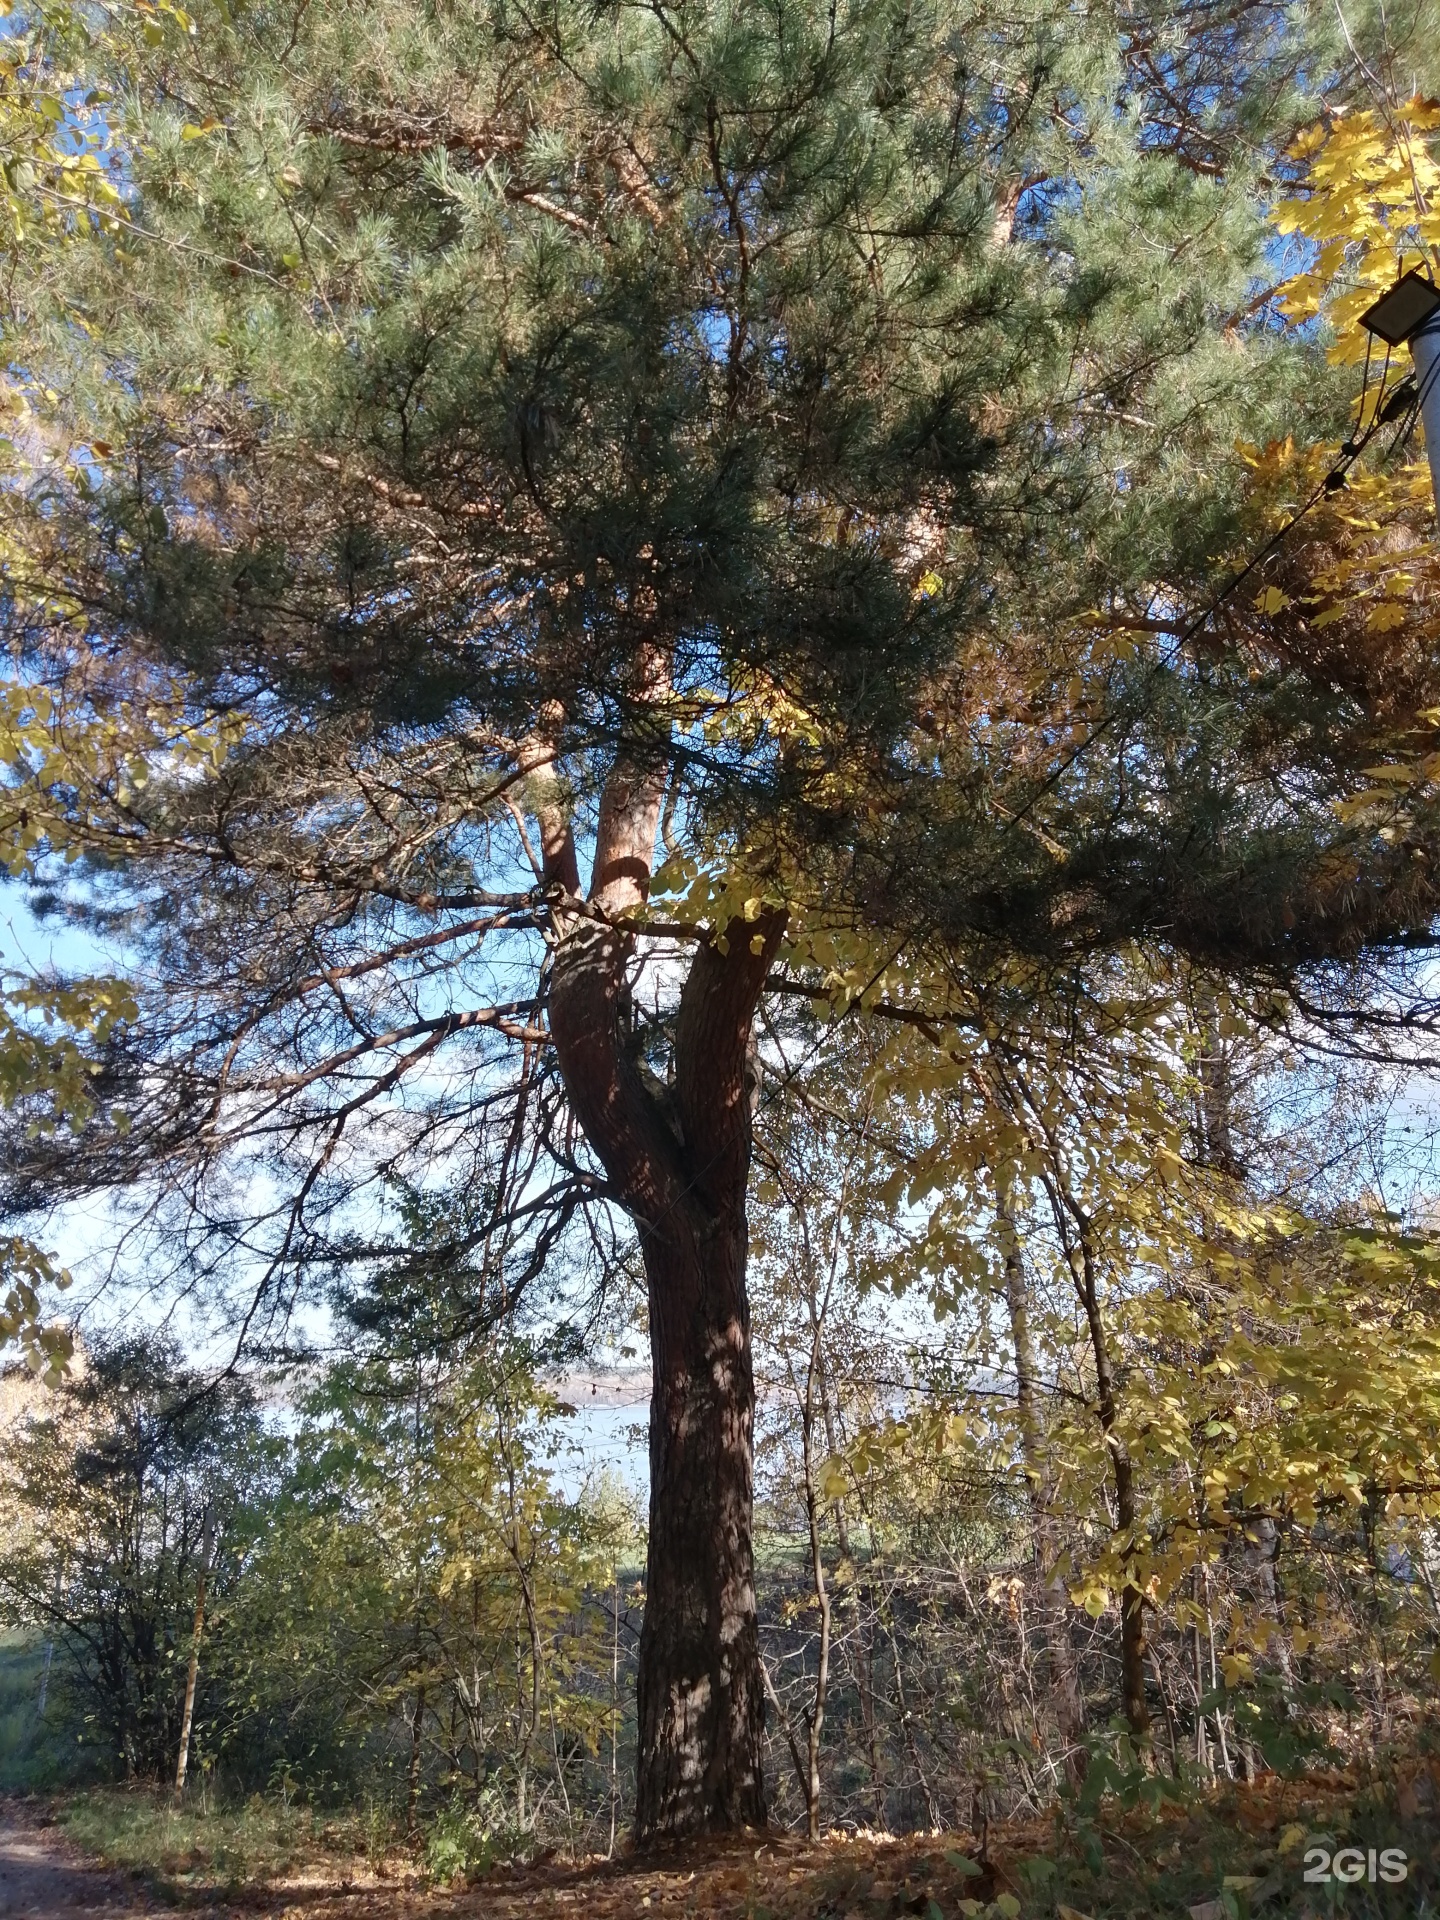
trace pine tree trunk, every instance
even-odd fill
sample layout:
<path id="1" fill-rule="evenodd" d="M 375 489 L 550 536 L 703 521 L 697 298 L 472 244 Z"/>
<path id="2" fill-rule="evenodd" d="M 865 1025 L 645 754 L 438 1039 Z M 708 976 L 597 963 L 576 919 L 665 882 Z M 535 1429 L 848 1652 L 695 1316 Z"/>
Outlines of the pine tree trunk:
<path id="1" fill-rule="evenodd" d="M 557 888 L 548 1022 L 571 1110 L 606 1172 L 611 1195 L 637 1227 L 647 1280 L 652 1360 L 650 1519 L 645 1608 L 638 1662 L 637 1841 L 763 1824 L 763 1685 L 755 1607 L 752 1540 L 754 1392 L 746 1279 L 748 1236 L 746 1209 L 754 1093 L 752 1020 L 786 921 L 783 911 L 767 909 L 710 937 L 699 933 L 675 1018 L 669 1083 L 659 1082 L 634 1039 L 627 975 L 634 943 L 616 923 L 645 899 L 654 855 L 665 772 L 619 759 L 602 793 L 587 914 L 579 909 L 574 836 L 543 786 L 537 804 L 548 882 Z"/>
<path id="2" fill-rule="evenodd" d="M 650 1513 L 645 1610 L 639 1646 L 636 1836 L 640 1840 L 765 1822 L 762 1776 L 763 1704 L 754 1585 L 752 1532 L 754 1391 L 745 1274 L 747 1237 L 742 1195 L 728 1218 L 707 1218 L 691 1207 L 644 1240 L 650 1303 L 653 1382 L 650 1427 Z"/>

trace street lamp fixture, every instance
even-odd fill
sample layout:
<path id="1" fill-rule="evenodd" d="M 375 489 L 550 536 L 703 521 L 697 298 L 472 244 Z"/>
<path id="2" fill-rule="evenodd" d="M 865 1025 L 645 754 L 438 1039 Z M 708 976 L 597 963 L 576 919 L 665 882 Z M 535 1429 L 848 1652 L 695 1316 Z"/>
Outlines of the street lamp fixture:
<path id="1" fill-rule="evenodd" d="M 1411 342 L 1415 334 L 1440 311 L 1440 290 L 1413 268 L 1360 316 L 1360 324 L 1391 348 Z"/>

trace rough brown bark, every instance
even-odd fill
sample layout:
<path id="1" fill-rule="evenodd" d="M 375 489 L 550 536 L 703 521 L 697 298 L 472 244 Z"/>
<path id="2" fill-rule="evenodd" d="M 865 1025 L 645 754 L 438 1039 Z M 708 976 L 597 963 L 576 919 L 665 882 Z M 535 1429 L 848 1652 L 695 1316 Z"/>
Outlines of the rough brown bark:
<path id="1" fill-rule="evenodd" d="M 543 794 L 534 808 L 542 826 L 547 881 L 558 890 L 549 1024 L 572 1111 L 607 1173 L 612 1194 L 636 1222 L 647 1278 L 653 1375 L 650 1432 L 651 1491 L 645 1610 L 639 1650 L 636 1838 L 641 1841 L 765 1822 L 762 1767 L 763 1695 L 755 1606 L 752 1541 L 754 1396 L 746 1274 L 748 1243 L 746 1192 L 751 1148 L 752 1020 L 785 920 L 773 909 L 698 943 L 681 996 L 673 1043 L 673 1079 L 662 1086 L 630 1044 L 627 970 L 633 943 L 615 920 L 646 898 L 663 792 L 662 774 L 620 760 L 602 794 L 588 915 L 574 898 L 574 848 Z"/>
<path id="2" fill-rule="evenodd" d="M 754 1396 L 744 1278 L 745 1236 L 742 1218 L 708 1221 L 698 1233 L 690 1222 L 647 1252 L 654 1378 L 650 1430 L 651 1491 L 645 1610 L 639 1649 L 636 1833 L 639 1840 L 765 1822 L 762 1774 L 763 1702 L 754 1588 L 752 1530 L 752 1444 Z"/>

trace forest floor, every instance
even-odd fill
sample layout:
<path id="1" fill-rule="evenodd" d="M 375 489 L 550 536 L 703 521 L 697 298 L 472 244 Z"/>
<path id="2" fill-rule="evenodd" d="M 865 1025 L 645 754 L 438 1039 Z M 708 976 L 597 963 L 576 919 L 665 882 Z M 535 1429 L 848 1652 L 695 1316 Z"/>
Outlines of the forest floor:
<path id="1" fill-rule="evenodd" d="M 428 1886 L 407 1856 L 373 1857 L 320 1845 L 265 1868 L 192 1838 L 187 1850 L 137 1865 L 135 1846 L 97 1844 L 94 1796 L 82 1797 L 78 1820 L 66 1799 L 0 1801 L 0 1915 L 45 1920 L 109 1913 L 117 1920 L 154 1920 L 182 1909 L 218 1920 L 652 1920 L 714 1915 L 717 1920 L 940 1920 L 1149 1920 L 1150 1915 L 1185 1920 L 1318 1920 L 1337 1913 L 1372 1920 L 1440 1915 L 1440 1760 L 1410 1759 L 1365 1782 L 1340 1769 L 1285 1783 L 1272 1776 L 1159 1809 L 1104 1810 L 1091 1822 L 1019 1821 L 975 1835 L 833 1835 L 813 1844 L 783 1832 L 688 1845 L 669 1853 L 500 1867 L 468 1885 Z M 1305 1879 L 1316 1849 L 1349 1848 L 1363 1870 L 1357 1882 Z M 1404 1881 L 1369 1877 L 1386 1847 L 1404 1854 Z M 89 1832 L 88 1851 L 69 1836 Z"/>

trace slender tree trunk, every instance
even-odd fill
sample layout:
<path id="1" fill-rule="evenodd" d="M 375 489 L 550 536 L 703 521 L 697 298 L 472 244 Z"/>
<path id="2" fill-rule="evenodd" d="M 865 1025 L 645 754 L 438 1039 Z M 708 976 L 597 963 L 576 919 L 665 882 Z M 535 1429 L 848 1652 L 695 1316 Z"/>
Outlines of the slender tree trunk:
<path id="1" fill-rule="evenodd" d="M 813 1578 L 821 1610 L 821 1630 L 814 1698 L 808 1736 L 807 1829 L 810 1840 L 818 1840 L 820 1836 L 821 1781 L 819 1760 L 828 1685 L 832 1616 L 831 1602 L 826 1586 L 817 1528 L 812 1511 L 811 1532 Z"/>
<path id="2" fill-rule="evenodd" d="M 1417 1525 L 1417 1564 L 1430 1601 L 1432 1615 L 1440 1623 L 1440 1593 L 1437 1588 L 1433 1563 L 1434 1555 L 1430 1527 L 1422 1522 Z"/>
<path id="3" fill-rule="evenodd" d="M 1008 1189 L 999 1195 L 998 1212 L 1005 1238 L 1005 1293 L 1016 1365 L 1016 1397 L 1022 1456 L 1032 1516 L 1034 1550 L 1040 1589 L 1040 1610 L 1053 1711 L 1065 1748 L 1065 1769 L 1073 1781 L 1084 1775 L 1085 1708 L 1069 1624 L 1069 1598 L 1056 1567 L 1060 1549 L 1050 1505 L 1043 1425 L 1037 1394 L 1039 1374 L 1029 1322 L 1029 1292 Z"/>
<path id="4" fill-rule="evenodd" d="M 1170 1748 L 1172 1776 L 1178 1779 L 1181 1772 L 1178 1724 L 1157 1649 L 1152 1643 L 1147 1650 L 1164 1711 Z"/>
<path id="5" fill-rule="evenodd" d="M 811 1293 L 812 1341 L 802 1405 L 803 1480 L 811 1559 L 812 1582 L 820 1612 L 820 1635 L 816 1676 L 808 1722 L 805 1789 L 808 1838 L 817 1841 L 820 1835 L 821 1778 L 819 1760 L 827 1697 L 832 1629 L 832 1605 L 825 1574 L 820 1526 L 820 1500 L 815 1475 L 814 1446 L 817 1374 L 821 1366 L 821 1320 Z"/>
<path id="6" fill-rule="evenodd" d="M 767 1691 L 780 1716 L 806 1809 L 808 1838 L 817 1841 L 820 1835 L 821 1778 L 820 1755 L 828 1690 L 833 1621 L 833 1608 L 825 1573 L 820 1522 L 821 1500 L 816 1480 L 814 1450 L 817 1384 L 823 1365 L 821 1350 L 822 1321 L 811 1289 L 809 1296 L 812 1340 L 805 1384 L 801 1392 L 790 1368 L 791 1387 L 798 1393 L 802 1431 L 802 1477 L 811 1561 L 812 1587 L 820 1613 L 820 1631 L 816 1673 L 805 1721 L 806 1735 L 804 1749 L 767 1676 Z"/>
<path id="7" fill-rule="evenodd" d="M 529 1762 L 538 1728 L 542 1666 L 542 1647 L 530 1576 L 530 1558 L 522 1554 L 520 1522 L 516 1514 L 516 1496 L 512 1469 L 510 1484 L 510 1520 L 508 1545 L 520 1584 L 529 1666 L 528 1699 L 525 1686 L 524 1661 L 519 1639 L 520 1627 L 517 1621 L 517 1725 L 524 1728 L 517 1755 L 517 1827 L 524 1832 L 534 1809 L 527 1815 L 527 1791 Z"/>
<path id="8" fill-rule="evenodd" d="M 1066 1158 L 1053 1130 L 1021 1082 L 1019 1097 L 1004 1104 L 1018 1115 L 1022 1099 L 1046 1145 L 1050 1171 L 1041 1174 L 1050 1202 L 1058 1237 L 1083 1311 L 1096 1371 L 1096 1409 L 1110 1466 L 1115 1500 L 1115 1530 L 1126 1558 L 1121 1594 L 1121 1706 L 1132 1736 L 1143 1755 L 1150 1744 L 1150 1719 L 1145 1687 L 1146 1643 L 1143 1593 L 1134 1568 L 1138 1511 L 1133 1467 L 1121 1428 L 1114 1370 L 1099 1295 L 1092 1219 L 1072 1191 Z"/>
<path id="9" fill-rule="evenodd" d="M 411 1749 L 407 1779 L 406 1836 L 413 1840 L 417 1830 L 417 1808 L 422 1756 L 422 1728 L 426 1699 L 426 1689 L 423 1683 L 417 1688 L 411 1732 Z"/>
<path id="10" fill-rule="evenodd" d="M 1294 1679 L 1293 1666 L 1276 1568 L 1281 1546 L 1280 1531 L 1271 1515 L 1262 1514 L 1244 1524 L 1244 1558 L 1253 1576 L 1261 1608 L 1276 1627 L 1270 1647 L 1279 1669 L 1287 1710 L 1293 1710 Z"/>
<path id="11" fill-rule="evenodd" d="M 1111 1468 L 1117 1533 L 1127 1554 L 1133 1554 L 1138 1514 L 1133 1465 L 1120 1427 L 1115 1375 L 1099 1295 L 1089 1217 L 1069 1193 L 1063 1168 L 1051 1142 L 1055 1173 L 1050 1190 L 1057 1227 L 1084 1313 L 1096 1371 L 1097 1412 Z M 1121 1593 L 1121 1704 L 1131 1735 L 1143 1751 L 1148 1750 L 1152 1730 L 1144 1680 L 1147 1655 L 1143 1592 L 1128 1563 Z"/>
<path id="12" fill-rule="evenodd" d="M 1196 1701 L 1195 1728 L 1195 1762 L 1202 1773 L 1213 1785 L 1216 1777 L 1206 1729 L 1206 1716 L 1199 1706 L 1207 1691 L 1203 1675 L 1201 1635 L 1198 1620 L 1191 1623 L 1193 1676 Z"/>
<path id="13" fill-rule="evenodd" d="M 646 1273 L 652 1359 L 649 1532 L 645 1608 L 638 1656 L 637 1841 L 763 1824 L 763 1687 L 755 1603 L 752 1535 L 754 1390 L 746 1277 L 748 1234 L 746 1207 L 754 1091 L 752 1019 L 785 924 L 783 911 L 766 909 L 698 941 L 676 1013 L 670 1083 L 661 1083 L 645 1063 L 633 1032 L 628 976 L 634 942 L 614 923 L 644 901 L 652 868 L 666 775 L 656 744 L 654 765 L 618 759 L 601 797 L 588 913 L 580 907 L 574 839 L 552 786 L 532 801 L 541 830 L 546 878 L 556 897 L 549 1021 L 571 1111 L 607 1172 L 611 1194 L 636 1223 Z"/>
<path id="14" fill-rule="evenodd" d="M 1236 1146 L 1232 1124 L 1233 1092 L 1231 1065 L 1220 1031 L 1213 993 L 1203 984 L 1197 987 L 1195 998 L 1201 1044 L 1197 1059 L 1198 1132 L 1203 1163 L 1237 1181 L 1244 1178 L 1245 1170 Z"/>
<path id="15" fill-rule="evenodd" d="M 854 1627 L 853 1653 L 850 1636 L 842 1636 L 839 1643 L 843 1659 L 856 1685 L 870 1773 L 871 1796 L 877 1823 L 883 1829 L 886 1817 L 886 1787 L 879 1746 L 874 1674 L 874 1603 L 871 1588 L 860 1581 L 844 1500 L 838 1497 L 832 1505 L 841 1557 L 851 1570 L 848 1592 Z M 822 1348 L 820 1354 L 817 1381 L 829 1455 L 833 1458 L 841 1451 Z M 869 1608 L 868 1626 L 862 1609 Z"/>
<path id="16" fill-rule="evenodd" d="M 177 1800 L 183 1793 L 186 1780 L 198 1675 L 198 1666 L 204 1621 L 207 1580 L 212 1549 L 212 1521 L 207 1510 L 202 1529 L 202 1554 L 197 1579 L 195 1612 L 174 1789 Z"/>
<path id="17" fill-rule="evenodd" d="M 1143 1592 L 1132 1581 L 1122 1588 L 1121 1602 L 1122 1708 L 1133 1737 L 1144 1746 L 1150 1739 L 1150 1718 L 1145 1686 L 1145 1668 L 1147 1653 Z M 1114 1466 L 1119 1532 L 1133 1536 L 1136 1514 L 1133 1486 L 1133 1472 L 1129 1460 L 1116 1456 Z"/>
<path id="18" fill-rule="evenodd" d="M 1201 1566 L 1203 1604 L 1206 1622 L 1210 1676 L 1210 1693 L 1219 1693 L 1219 1674 L 1210 1591 L 1210 1578 L 1208 1566 Z M 1214 1715 L 1218 1748 L 1226 1777 L 1233 1780 L 1234 1772 L 1229 1753 L 1223 1710 L 1217 1705 Z"/>

